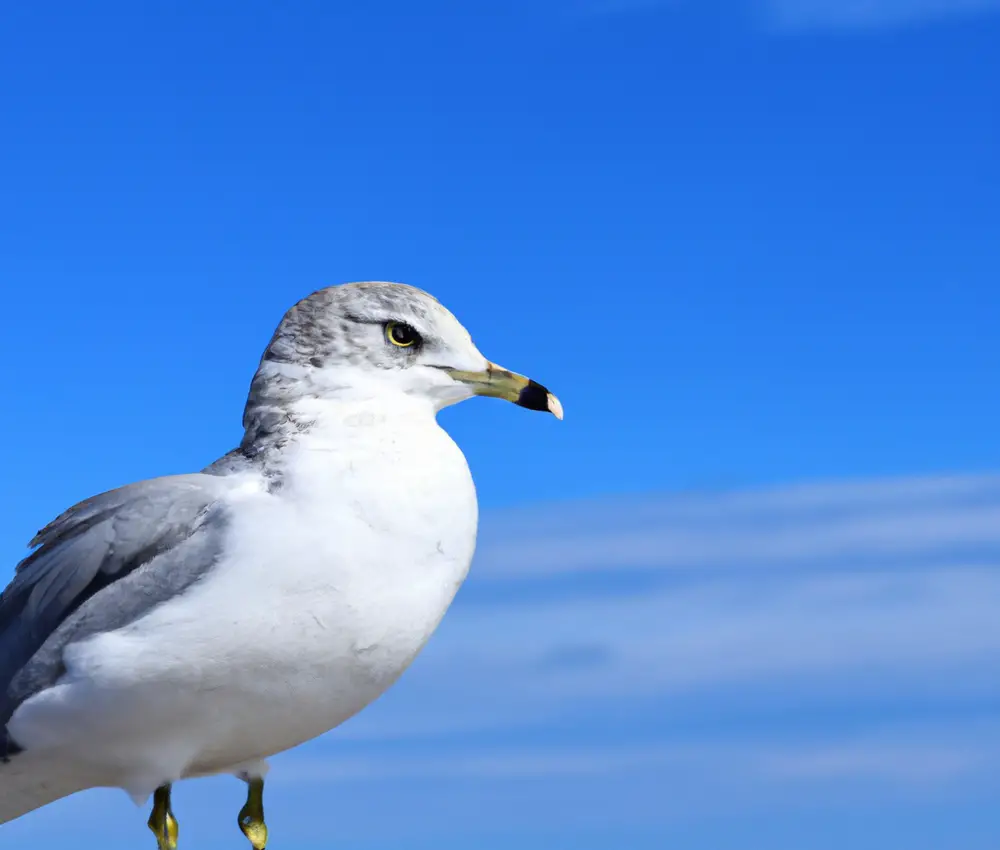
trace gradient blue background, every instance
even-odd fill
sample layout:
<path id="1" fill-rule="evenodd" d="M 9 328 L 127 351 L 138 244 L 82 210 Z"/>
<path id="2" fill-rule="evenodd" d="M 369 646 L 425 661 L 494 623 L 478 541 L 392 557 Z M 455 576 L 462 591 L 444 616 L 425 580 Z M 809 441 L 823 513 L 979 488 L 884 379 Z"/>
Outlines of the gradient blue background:
<path id="1" fill-rule="evenodd" d="M 275 847 L 996 848 L 1000 636 L 986 610 L 974 647 L 945 671 L 907 660 L 914 677 L 866 702 L 833 698 L 856 690 L 870 672 L 865 648 L 880 646 L 879 619 L 806 710 L 800 680 L 735 677 L 743 691 L 698 691 L 677 709 L 672 689 L 634 694 L 619 678 L 605 681 L 621 698 L 592 704 L 575 690 L 552 699 L 542 718 L 516 704 L 488 722 L 486 699 L 462 695 L 467 731 L 391 731 L 420 706 L 431 716 L 458 697 L 460 664 L 444 665 L 466 629 L 485 653 L 521 623 L 539 647 L 552 643 L 555 667 L 597 670 L 609 650 L 589 633 L 603 599 L 630 599 L 641 605 L 678 582 L 682 590 L 706 580 L 693 568 L 678 579 L 665 541 L 634 571 L 610 554 L 597 567 L 576 560 L 505 581 L 501 554 L 510 509 L 538 502 L 571 539 L 576 510 L 622 515 L 663 497 L 652 494 L 738 491 L 793 494 L 796 481 L 897 482 L 885 512 L 910 509 L 910 490 L 945 493 L 908 526 L 887 526 L 886 539 L 903 545 L 833 546 L 767 571 L 833 580 L 877 560 L 886 577 L 932 562 L 943 581 L 971 558 L 980 572 L 955 603 L 952 632 L 963 634 L 961 601 L 997 600 L 996 512 L 930 552 L 902 540 L 937 510 L 982 510 L 963 486 L 955 509 L 949 476 L 1000 469 L 1000 4 L 989 0 L 382 0 L 369 3 L 168 2 L 8 3 L 0 7 L 0 355 L 5 365 L 1 436 L 5 447 L 0 552 L 11 569 L 34 530 L 76 499 L 143 477 L 200 468 L 239 441 L 239 416 L 251 372 L 281 312 L 314 288 L 359 279 L 404 280 L 433 292 L 468 326 L 486 355 L 547 384 L 565 401 L 564 424 L 498 403 L 473 402 L 441 417 L 468 455 L 485 512 L 485 557 L 498 563 L 474 576 L 447 626 L 399 686 L 371 711 L 304 753 L 325 766 L 349 758 L 350 782 L 322 772 L 270 792 Z M 913 787 L 862 770 L 837 773 L 836 793 L 820 781 L 761 790 L 763 780 L 732 778 L 726 750 L 738 730 L 744 746 L 796 748 L 797 734 L 842 753 L 835 730 L 898 749 L 926 739 L 921 723 L 990 754 L 984 772 Z M 66 802 L 2 830 L 45 847 L 132 847 L 147 837 L 143 817 L 117 796 L 100 792 Z M 180 795 L 187 846 L 241 847 L 233 824 L 240 790 L 223 779 Z M 743 596 L 707 630 L 712 637 L 740 612 L 752 612 L 763 586 L 739 571 L 740 551 L 719 554 L 710 566 L 733 571 Z M 924 616 L 939 612 L 945 593 L 934 582 L 898 637 L 929 641 Z M 814 603 L 818 614 L 842 599 L 788 603 L 762 652 L 805 639 L 783 617 Z M 706 541 L 746 522 L 720 495 Z M 665 612 L 662 644 L 635 638 L 648 670 L 672 653 Z M 770 539 L 782 541 L 807 520 L 776 509 Z M 674 754 L 693 741 L 705 748 L 697 767 L 678 767 Z M 513 768 L 475 754 L 524 754 Z M 418 759 L 409 774 L 384 767 L 405 756 Z M 519 685 L 517 656 L 504 671 L 511 689 Z M 624 518 L 608 534 L 640 533 Z"/>

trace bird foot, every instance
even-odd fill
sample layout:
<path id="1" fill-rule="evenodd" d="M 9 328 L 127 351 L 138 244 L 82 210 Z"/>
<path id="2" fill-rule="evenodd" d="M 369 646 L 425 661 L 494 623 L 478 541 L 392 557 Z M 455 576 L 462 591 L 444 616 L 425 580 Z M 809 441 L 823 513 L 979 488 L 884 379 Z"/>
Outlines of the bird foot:
<path id="1" fill-rule="evenodd" d="M 255 850 L 265 850 L 268 837 L 268 831 L 265 823 L 262 798 L 263 794 L 263 779 L 253 779 L 248 781 L 249 787 L 247 802 L 241 810 L 238 817 L 238 821 L 240 828 Z"/>
<path id="2" fill-rule="evenodd" d="M 153 808 L 148 821 L 148 826 L 157 838 L 158 850 L 177 850 L 179 827 L 171 809 L 170 794 L 170 786 L 163 786 L 154 792 L 154 799 Z"/>

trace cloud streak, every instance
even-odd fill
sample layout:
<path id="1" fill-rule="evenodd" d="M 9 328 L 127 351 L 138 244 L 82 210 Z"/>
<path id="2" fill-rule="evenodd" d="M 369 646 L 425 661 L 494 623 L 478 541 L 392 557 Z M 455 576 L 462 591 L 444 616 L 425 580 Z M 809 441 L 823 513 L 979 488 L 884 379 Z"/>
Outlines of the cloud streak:
<path id="1" fill-rule="evenodd" d="M 1000 10 L 1000 0 L 763 0 L 759 9 L 771 25 L 785 31 L 822 30 L 854 30 L 877 29 L 912 25 L 985 14 Z"/>
<path id="2" fill-rule="evenodd" d="M 665 771 L 701 774 L 703 780 L 721 769 L 746 780 L 785 783 L 872 780 L 920 789 L 934 783 L 948 783 L 1000 772 L 1000 727 L 990 725 L 943 735 L 938 728 L 915 728 L 887 739 L 845 738 L 828 745 L 772 746 L 759 744 L 715 745 L 705 743 L 615 747 L 589 746 L 568 748 L 488 749 L 462 754 L 340 759 L 302 758 L 289 765 L 289 769 L 275 775 L 274 781 L 284 784 L 377 782 L 389 779 L 493 779 L 516 780 L 620 776 L 638 772 L 660 774 Z"/>
<path id="3" fill-rule="evenodd" d="M 960 20 L 1000 12 L 1000 0 L 722 0 L 711 8 L 718 14 L 748 15 L 761 21 L 767 30 L 784 33 L 816 31 L 850 32 L 887 29 L 934 23 L 955 19 Z M 691 0 L 582 0 L 579 8 L 587 15 L 610 15 L 636 13 L 658 9 L 690 10 L 698 6 Z"/>
<path id="4" fill-rule="evenodd" d="M 651 496 L 647 500 L 625 499 L 511 512 L 491 519 L 486 525 L 477 570 L 495 579 L 590 571 L 616 572 L 633 569 L 659 571 L 683 568 L 773 568 L 784 564 L 909 556 L 1000 549 L 1000 482 L 989 476 L 901 481 L 850 482 L 731 494 L 699 495 L 686 498 Z"/>

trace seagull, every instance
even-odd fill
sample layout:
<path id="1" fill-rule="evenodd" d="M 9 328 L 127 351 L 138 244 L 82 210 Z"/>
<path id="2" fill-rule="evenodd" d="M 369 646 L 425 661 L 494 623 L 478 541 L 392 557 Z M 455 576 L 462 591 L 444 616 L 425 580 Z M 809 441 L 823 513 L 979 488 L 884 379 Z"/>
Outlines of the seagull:
<path id="1" fill-rule="evenodd" d="M 160 850 L 176 850 L 179 826 L 171 807 L 171 785 L 185 778 L 231 773 L 249 787 L 237 821 L 254 850 L 267 846 L 263 793 L 268 758 L 334 729 L 384 693 L 413 661 L 441 620 L 468 572 L 475 547 L 478 513 L 474 483 L 461 450 L 435 420 L 440 409 L 479 394 L 563 417 L 560 402 L 544 386 L 486 360 L 459 321 L 430 294 L 402 283 L 364 282 L 323 288 L 292 306 L 276 329 L 250 385 L 240 445 L 200 472 L 154 478 L 97 495 L 73 506 L 38 532 L 0 599 L 0 825 L 77 791 L 95 787 L 120 787 L 139 804 L 153 797 L 149 824 Z"/>

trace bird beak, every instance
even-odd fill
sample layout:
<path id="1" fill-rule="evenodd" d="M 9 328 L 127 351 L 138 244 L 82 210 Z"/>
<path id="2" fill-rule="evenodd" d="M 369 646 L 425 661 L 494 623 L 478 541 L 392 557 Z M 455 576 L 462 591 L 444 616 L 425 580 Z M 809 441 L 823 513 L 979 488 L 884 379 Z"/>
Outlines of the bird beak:
<path id="1" fill-rule="evenodd" d="M 558 399 L 543 386 L 523 376 L 505 369 L 488 361 L 485 371 L 471 371 L 449 370 L 450 376 L 457 381 L 469 385 L 475 394 L 504 399 L 528 409 L 550 412 L 559 419 L 563 419 L 563 409 Z"/>

